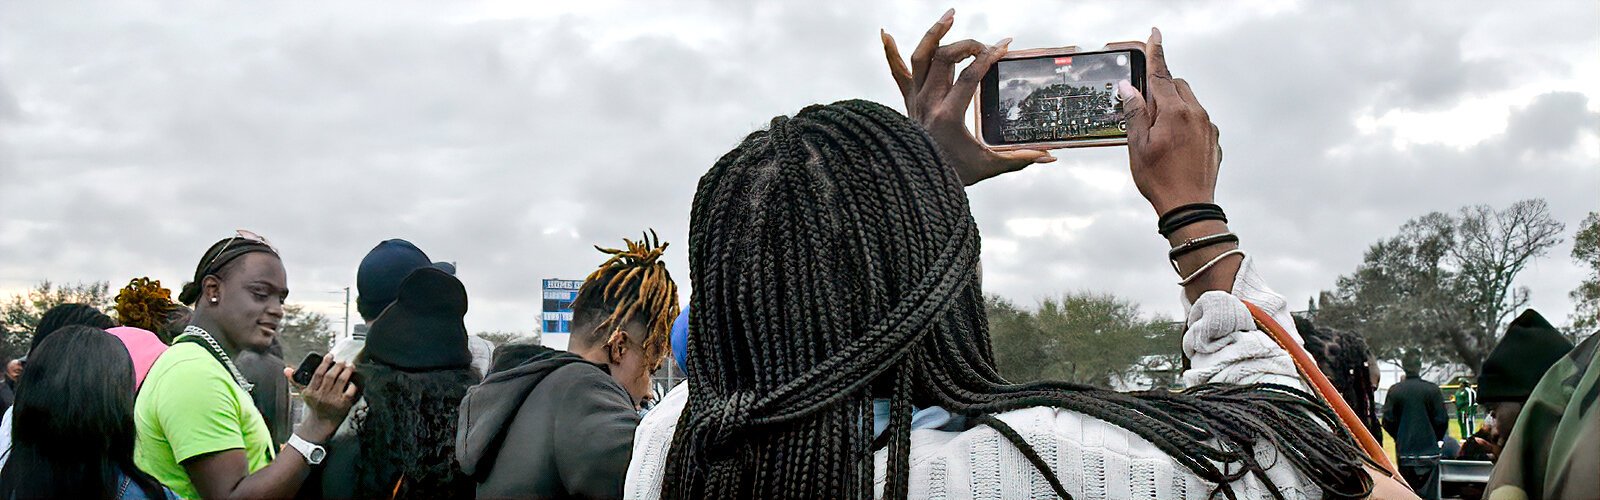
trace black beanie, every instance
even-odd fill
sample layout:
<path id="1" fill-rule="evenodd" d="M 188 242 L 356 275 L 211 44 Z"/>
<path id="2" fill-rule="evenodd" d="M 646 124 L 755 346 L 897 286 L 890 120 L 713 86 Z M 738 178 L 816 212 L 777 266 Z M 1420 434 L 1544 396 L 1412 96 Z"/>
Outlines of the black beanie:
<path id="1" fill-rule="evenodd" d="M 1510 323 L 1505 334 L 1484 362 L 1479 374 L 1478 400 L 1483 403 L 1506 402 L 1524 402 L 1548 369 L 1573 348 L 1573 344 L 1560 334 L 1558 330 L 1534 310 L 1528 309 Z"/>
<path id="2" fill-rule="evenodd" d="M 428 266 L 431 262 L 423 251 L 408 241 L 401 239 L 391 239 L 379 243 L 365 256 L 358 267 L 357 280 L 357 309 L 363 319 L 370 320 L 374 319 L 397 298 L 400 283 L 416 269 Z"/>
<path id="3" fill-rule="evenodd" d="M 461 282 L 453 276 L 435 267 L 422 267 L 410 273 L 400 285 L 395 300 L 373 323 L 367 335 L 364 353 L 367 359 L 404 370 L 432 370 L 470 367 L 472 360 L 463 319 L 468 307 L 466 293 Z"/>
<path id="4" fill-rule="evenodd" d="M 363 259 L 358 268 L 356 305 L 358 312 L 365 321 L 372 321 L 396 298 L 401 282 L 416 269 L 431 266 L 441 269 L 451 275 L 455 274 L 454 264 L 443 262 L 431 262 L 425 253 L 409 241 L 402 239 L 391 239 L 379 243 Z"/>

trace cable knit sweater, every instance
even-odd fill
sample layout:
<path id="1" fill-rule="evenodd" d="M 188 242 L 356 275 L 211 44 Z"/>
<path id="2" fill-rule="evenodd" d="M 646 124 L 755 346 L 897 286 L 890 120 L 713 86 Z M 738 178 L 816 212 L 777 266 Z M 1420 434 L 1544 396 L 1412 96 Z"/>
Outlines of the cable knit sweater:
<path id="1" fill-rule="evenodd" d="M 1137 434 L 1076 412 L 1046 407 L 1034 407 L 996 415 L 1023 435 L 1053 469 L 1071 495 L 1078 499 L 1157 499 L 1208 498 L 1217 485 L 1201 480 Z M 1254 272 L 1252 260 L 1246 258 L 1237 276 L 1233 293 L 1209 291 L 1188 307 L 1187 324 L 1182 347 L 1192 366 L 1182 376 L 1188 385 L 1210 382 L 1241 383 L 1269 382 L 1307 389 L 1298 377 L 1291 358 L 1257 327 L 1241 300 L 1251 302 L 1268 312 L 1298 340 L 1285 299 L 1271 291 Z M 1054 498 L 1050 485 L 1010 442 L 991 428 L 981 425 L 965 431 L 915 430 L 911 433 L 910 499 L 981 499 Z M 626 482 L 625 499 L 659 499 L 670 442 L 688 398 L 689 384 L 682 384 L 670 392 L 639 424 Z M 1320 492 L 1264 443 L 1258 457 L 1271 467 L 1266 471 L 1285 499 L 1320 499 Z M 1240 498 L 1270 497 L 1266 487 L 1251 474 L 1231 485 Z M 876 481 L 880 496 L 886 479 L 886 451 L 878 451 Z"/>

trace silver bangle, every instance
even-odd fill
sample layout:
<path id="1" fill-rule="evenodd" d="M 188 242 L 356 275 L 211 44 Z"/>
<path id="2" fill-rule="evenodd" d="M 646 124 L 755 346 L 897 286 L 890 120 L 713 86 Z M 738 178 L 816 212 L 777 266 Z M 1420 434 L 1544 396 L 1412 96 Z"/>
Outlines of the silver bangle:
<path id="1" fill-rule="evenodd" d="M 1196 270 L 1188 276 L 1183 278 L 1178 284 L 1185 287 L 1198 277 L 1217 265 L 1223 259 L 1235 254 L 1243 256 L 1246 253 L 1241 249 L 1236 248 L 1225 252 L 1221 253 Z"/>

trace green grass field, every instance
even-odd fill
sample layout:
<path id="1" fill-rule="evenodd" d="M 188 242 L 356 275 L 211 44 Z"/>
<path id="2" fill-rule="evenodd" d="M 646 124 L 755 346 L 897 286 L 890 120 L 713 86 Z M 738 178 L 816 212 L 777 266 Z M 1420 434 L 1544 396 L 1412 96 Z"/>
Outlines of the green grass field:
<path id="1" fill-rule="evenodd" d="M 1459 420 L 1451 419 L 1449 423 L 1448 435 L 1453 436 L 1459 441 L 1464 441 L 1464 435 L 1459 425 Z M 1394 438 L 1385 431 L 1383 439 L 1383 446 L 1387 454 L 1392 460 L 1396 459 L 1394 448 Z"/>

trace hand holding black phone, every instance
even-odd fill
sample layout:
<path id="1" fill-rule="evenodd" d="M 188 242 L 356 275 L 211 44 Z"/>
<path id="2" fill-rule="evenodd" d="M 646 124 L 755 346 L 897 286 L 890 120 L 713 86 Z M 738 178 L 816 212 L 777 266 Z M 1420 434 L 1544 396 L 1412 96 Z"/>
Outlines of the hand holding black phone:
<path id="1" fill-rule="evenodd" d="M 317 369 L 323 361 L 324 357 L 321 353 L 311 352 L 306 355 L 292 376 L 292 380 L 298 385 L 303 387 L 309 385 Z"/>

